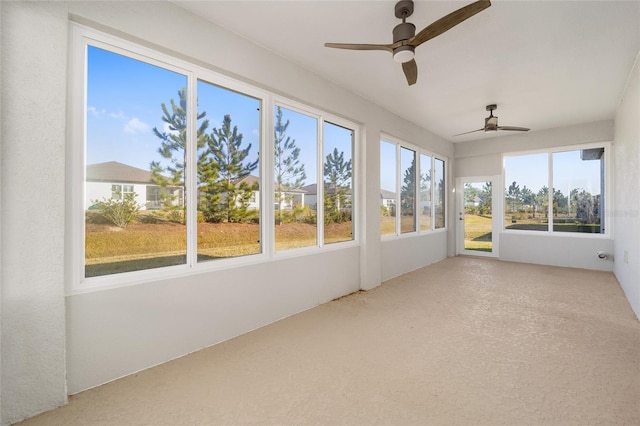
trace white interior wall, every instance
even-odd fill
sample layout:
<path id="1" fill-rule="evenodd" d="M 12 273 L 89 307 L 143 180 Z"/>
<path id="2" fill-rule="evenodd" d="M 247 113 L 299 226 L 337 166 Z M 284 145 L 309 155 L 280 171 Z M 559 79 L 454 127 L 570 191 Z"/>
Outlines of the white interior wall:
<path id="1" fill-rule="evenodd" d="M 450 158 L 454 155 L 451 144 L 367 101 L 247 41 L 165 2 L 2 2 L 2 140 L 2 202 L 2 332 L 1 359 L 2 425 L 14 422 L 65 403 L 67 392 L 73 393 L 205 347 L 356 290 L 373 288 L 381 283 L 381 277 L 403 272 L 394 259 L 384 259 L 379 234 L 379 138 L 382 131 Z M 65 297 L 64 257 L 72 254 L 64 236 L 69 227 L 65 215 L 66 113 L 68 26 L 70 14 L 76 20 L 157 48 L 361 124 L 362 130 L 358 148 L 361 155 L 360 185 L 359 245 L 244 267 Z M 404 250 L 405 267 L 412 269 L 445 257 L 447 248 L 441 237 L 403 238 L 407 244 L 418 244 L 420 250 Z"/>
<path id="2" fill-rule="evenodd" d="M 2 237 L 1 364 L 0 378 L 2 397 L 1 421 L 5 424 L 62 404 L 66 403 L 65 362 L 64 271 L 63 264 L 65 220 L 65 139 L 66 53 L 60 54 L 60 47 L 66 45 L 67 24 L 36 3 L 17 3 L 3 2 L 0 20 L 2 63 L 1 81 L 2 125 L 1 168 L 2 214 L 0 220 Z"/>
<path id="3" fill-rule="evenodd" d="M 464 177 L 502 175 L 502 154 L 598 142 L 612 142 L 614 123 L 610 120 L 553 129 L 535 131 L 455 144 L 456 177 Z M 500 260 L 528 263 L 534 263 L 609 271 L 613 270 L 613 257 L 603 261 L 596 256 L 599 251 L 613 254 L 613 239 L 611 234 L 608 238 L 600 236 L 594 237 L 556 234 L 550 235 L 527 232 L 510 231 L 498 233 L 499 255 Z M 616 201 L 609 199 L 610 207 Z M 613 172 L 610 176 L 615 179 Z"/>
<path id="4" fill-rule="evenodd" d="M 617 184 L 614 192 L 616 203 L 612 213 L 615 222 L 614 237 L 614 272 L 624 291 L 636 315 L 640 320 L 640 197 L 640 189 L 640 53 L 630 75 L 626 89 L 618 108 L 615 121 L 614 165 L 613 170 Z"/>

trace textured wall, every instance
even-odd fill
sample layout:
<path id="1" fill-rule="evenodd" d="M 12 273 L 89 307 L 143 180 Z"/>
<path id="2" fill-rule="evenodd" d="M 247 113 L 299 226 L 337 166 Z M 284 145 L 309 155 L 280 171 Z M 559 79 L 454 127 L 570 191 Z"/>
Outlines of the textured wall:
<path id="1" fill-rule="evenodd" d="M 66 28 L 65 15 L 43 8 L 37 3 L 20 3 L 4 2 L 2 8 L 2 156 L 1 172 L 2 188 L 2 357 L 1 376 L 2 398 L 2 423 L 6 424 L 65 403 L 66 399 L 65 374 L 64 270 L 63 265 L 65 207 L 65 143 L 66 51 L 59 48 L 66 45 Z"/>
<path id="2" fill-rule="evenodd" d="M 627 87 L 619 105 L 616 117 L 614 153 L 614 171 L 616 180 L 619 184 L 614 191 L 615 199 L 615 207 L 612 213 L 614 220 L 614 251 L 615 257 L 614 272 L 627 296 L 636 315 L 640 320 L 640 167 L 640 54 L 629 78 Z"/>

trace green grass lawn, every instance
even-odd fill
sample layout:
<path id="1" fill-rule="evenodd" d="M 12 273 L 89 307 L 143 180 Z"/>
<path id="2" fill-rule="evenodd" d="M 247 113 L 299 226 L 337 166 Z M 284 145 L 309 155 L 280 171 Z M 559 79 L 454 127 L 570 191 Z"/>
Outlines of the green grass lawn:
<path id="1" fill-rule="evenodd" d="M 490 252 L 492 251 L 492 220 L 491 216 L 485 216 L 466 214 L 465 219 L 464 246 L 465 250 L 483 251 Z"/>

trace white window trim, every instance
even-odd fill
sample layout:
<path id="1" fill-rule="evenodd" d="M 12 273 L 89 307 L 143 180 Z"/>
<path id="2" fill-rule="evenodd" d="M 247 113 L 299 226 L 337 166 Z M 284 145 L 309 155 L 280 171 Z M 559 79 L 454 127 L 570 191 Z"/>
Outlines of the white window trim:
<path id="1" fill-rule="evenodd" d="M 70 184 L 66 201 L 68 206 L 66 218 L 67 226 L 71 231 L 68 235 L 65 253 L 66 291 L 68 295 L 85 293 L 198 274 L 263 263 L 285 257 L 292 257 L 346 248 L 359 245 L 358 233 L 361 226 L 359 218 L 360 201 L 358 192 L 360 161 L 360 126 L 353 122 L 244 83 L 200 66 L 75 22 L 70 22 L 70 40 L 67 124 L 69 145 L 67 152 L 67 180 Z M 259 170 L 261 182 L 260 199 L 260 229 L 261 253 L 257 254 L 197 263 L 197 209 L 189 207 L 186 220 L 187 236 L 187 260 L 186 264 L 86 278 L 84 274 L 85 249 L 84 244 L 85 223 L 84 216 L 85 179 L 86 91 L 86 64 L 87 44 L 148 63 L 187 76 L 188 93 L 195 93 L 198 79 L 261 100 L 261 134 Z M 324 245 L 322 241 L 323 221 L 319 225 L 318 246 L 275 252 L 275 244 L 273 202 L 273 155 L 262 155 L 273 152 L 273 110 L 277 104 L 310 115 L 320 117 L 318 121 L 320 138 L 324 121 L 350 129 L 354 132 L 352 140 L 353 187 L 352 216 L 355 223 L 352 240 Z M 195 145 L 195 137 L 197 117 L 197 96 L 190 96 L 187 117 L 190 124 L 187 131 L 190 144 Z M 187 167 L 185 185 L 195 187 L 195 175 L 189 171 L 196 160 L 197 150 L 191 146 Z M 187 206 L 195 206 L 196 198 L 194 191 L 188 191 Z M 322 167 L 318 167 L 319 187 L 323 181 Z M 318 143 L 319 163 L 322 155 L 322 145 Z"/>
<path id="2" fill-rule="evenodd" d="M 503 206 L 500 213 L 501 227 L 501 232 L 507 232 L 515 235 L 519 234 L 524 235 L 542 235 L 551 237 L 599 239 L 610 239 L 613 234 L 613 222 L 609 206 L 613 206 L 613 188 L 611 168 L 612 156 L 611 141 L 580 144 L 568 145 L 532 150 L 502 153 L 502 196 Z M 605 227 L 605 233 L 585 233 L 553 231 L 553 220 L 549 221 L 547 231 L 521 230 L 514 230 L 506 229 L 505 224 L 505 198 L 506 178 L 505 163 L 506 157 L 510 157 L 541 154 L 548 154 L 548 179 L 547 184 L 551 184 L 553 177 L 553 164 L 552 159 L 554 153 L 591 149 L 596 148 L 605 148 L 604 171 L 604 177 L 605 181 L 604 190 L 604 205 L 602 208 Z M 549 203 L 548 215 L 552 218 L 553 210 L 553 206 Z"/>

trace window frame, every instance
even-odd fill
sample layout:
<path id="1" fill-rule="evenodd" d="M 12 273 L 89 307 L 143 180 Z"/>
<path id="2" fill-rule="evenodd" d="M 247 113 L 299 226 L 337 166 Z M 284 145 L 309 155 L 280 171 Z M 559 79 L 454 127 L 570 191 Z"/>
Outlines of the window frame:
<path id="1" fill-rule="evenodd" d="M 67 151 L 67 174 L 68 188 L 66 200 L 67 208 L 66 220 L 68 229 L 65 257 L 65 269 L 68 277 L 66 290 L 67 294 L 79 294 L 214 271 L 271 261 L 284 257 L 291 257 L 359 245 L 359 195 L 358 187 L 360 126 L 354 122 L 291 100 L 285 97 L 251 85 L 147 46 L 118 37 L 76 22 L 70 22 L 70 52 L 69 56 L 67 126 L 69 144 Z M 187 149 L 188 161 L 185 174 L 185 188 L 196 188 L 196 177 L 193 169 L 197 155 L 195 136 L 197 125 L 197 81 L 202 80 L 241 94 L 253 97 L 261 101 L 259 158 L 260 190 L 260 229 L 261 253 L 251 255 L 220 259 L 210 262 L 197 262 L 197 197 L 194 190 L 187 192 L 187 215 L 186 219 L 187 257 L 185 264 L 91 277 L 85 277 L 85 215 L 84 200 L 86 196 L 86 123 L 87 55 L 89 45 L 169 70 L 186 76 L 188 97 L 187 120 Z M 319 135 L 322 135 L 322 124 L 326 121 L 352 130 L 353 239 L 329 244 L 323 244 L 323 222 L 318 218 L 318 245 L 275 253 L 273 175 L 273 156 L 262 153 L 273 153 L 273 131 L 274 109 L 277 104 L 318 118 Z M 322 144 L 317 144 L 318 162 L 322 163 Z M 318 166 L 319 189 L 323 182 L 322 167 Z M 318 195 L 320 209 L 323 197 Z"/>
<path id="2" fill-rule="evenodd" d="M 449 188 L 448 175 L 449 161 L 447 157 L 405 141 L 385 133 L 381 133 L 380 138 L 380 142 L 388 143 L 395 146 L 396 157 L 395 166 L 396 181 L 395 196 L 396 211 L 395 224 L 395 234 L 390 234 L 380 235 L 382 240 L 410 237 L 440 232 L 446 232 L 449 226 L 448 215 L 448 186 Z M 410 232 L 401 232 L 400 207 L 402 182 L 401 161 L 401 149 L 404 148 L 415 152 L 416 163 L 414 197 L 414 226 L 415 230 Z M 420 185 L 422 173 L 421 166 L 421 154 L 430 157 L 430 162 L 431 166 L 430 171 L 431 184 L 429 189 L 430 195 L 430 221 L 431 228 L 427 230 L 420 229 L 420 219 L 421 215 L 419 207 L 420 201 Z M 436 160 L 443 161 L 443 176 L 445 183 L 443 190 L 444 198 L 444 227 L 436 228 L 435 211 L 435 186 L 433 182 L 435 174 L 434 170 Z M 380 150 L 380 144 L 377 149 Z"/>
<path id="3" fill-rule="evenodd" d="M 271 114 L 270 123 L 275 121 L 274 111 L 277 106 L 316 119 L 316 179 L 317 185 L 316 208 L 316 245 L 284 250 L 275 250 L 275 229 L 274 225 L 275 215 L 275 179 L 272 173 L 268 183 L 273 186 L 268 189 L 272 200 L 270 211 L 272 216 L 270 220 L 271 243 L 271 256 L 276 259 L 293 257 L 307 254 L 312 251 L 319 249 L 325 250 L 338 249 L 359 244 L 358 225 L 359 203 L 357 187 L 359 180 L 359 155 L 357 155 L 357 146 L 359 127 L 354 123 L 332 114 L 280 96 L 273 96 L 273 103 L 269 109 Z M 324 243 L 324 174 L 323 170 L 324 160 L 324 126 L 325 122 L 349 129 L 353 131 L 351 151 L 352 157 L 352 229 L 353 235 L 351 240 L 329 243 Z M 271 140 L 269 160 L 270 170 L 274 171 L 273 140 Z"/>
<path id="4" fill-rule="evenodd" d="M 536 235 L 556 237 L 608 239 L 613 235 L 613 224 L 611 218 L 609 206 L 611 206 L 612 189 L 611 158 L 611 141 L 597 142 L 583 144 L 569 145 L 533 150 L 510 152 L 502 154 L 502 200 L 503 206 L 500 213 L 501 227 L 501 232 L 507 232 L 511 234 Z M 553 231 L 553 225 L 552 202 L 549 202 L 548 211 L 550 219 L 546 231 L 517 229 L 507 229 L 505 225 L 506 207 L 506 158 L 530 155 L 543 154 L 547 154 L 548 167 L 547 186 L 549 189 L 549 201 L 552 201 L 553 195 L 553 154 L 558 153 L 593 149 L 602 148 L 604 149 L 603 173 L 604 177 L 604 184 L 601 189 L 604 194 L 604 202 L 601 208 L 602 213 L 601 220 L 604 220 L 604 232 L 600 233 L 588 233 Z"/>

